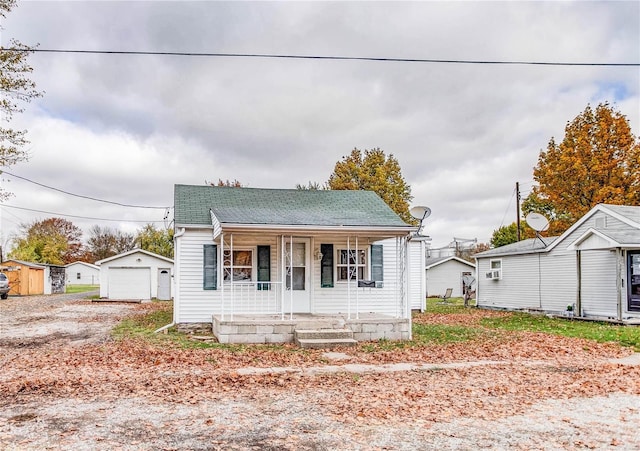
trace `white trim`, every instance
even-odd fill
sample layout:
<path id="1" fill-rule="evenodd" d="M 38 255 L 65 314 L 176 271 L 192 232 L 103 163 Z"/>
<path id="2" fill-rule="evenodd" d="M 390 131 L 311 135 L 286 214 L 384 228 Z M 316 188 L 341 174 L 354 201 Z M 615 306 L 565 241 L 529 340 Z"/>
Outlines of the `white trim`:
<path id="1" fill-rule="evenodd" d="M 132 250 L 119 254 L 97 261 L 95 265 L 100 265 L 104 263 L 108 262 L 137 253 L 141 253 L 151 257 L 154 257 L 165 261 L 172 264 L 175 262 L 173 260 L 163 256 L 141 249 L 136 248 Z"/>
<path id="2" fill-rule="evenodd" d="M 432 268 L 453 260 L 466 265 L 470 267 L 475 269 L 476 267 L 477 266 L 470 262 L 455 256 L 452 256 L 448 257 L 433 263 L 425 266 L 426 269 L 430 269 Z"/>
<path id="3" fill-rule="evenodd" d="M 594 235 L 598 236 L 604 240 L 608 243 L 608 247 L 599 247 L 596 249 L 610 249 L 618 247 L 624 247 L 624 245 L 620 243 L 603 233 L 595 229 L 590 228 L 566 248 L 571 251 L 576 250 L 587 250 L 581 248 L 580 245 L 589 238 Z"/>

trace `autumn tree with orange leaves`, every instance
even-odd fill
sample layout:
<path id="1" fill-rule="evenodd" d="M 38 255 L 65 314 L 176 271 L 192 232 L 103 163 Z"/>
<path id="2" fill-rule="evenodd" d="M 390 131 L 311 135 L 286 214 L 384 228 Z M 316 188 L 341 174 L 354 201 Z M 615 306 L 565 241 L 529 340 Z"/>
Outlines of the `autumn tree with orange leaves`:
<path id="1" fill-rule="evenodd" d="M 588 105 L 582 113 L 566 125 L 564 139 L 558 145 L 552 137 L 546 150 L 541 151 L 533 175 L 537 185 L 523 203 L 523 213 L 534 211 L 546 215 L 551 221 L 548 235 L 559 235 L 597 204 L 602 203 L 621 205 L 640 205 L 640 141 L 633 135 L 628 121 L 624 115 L 610 107 L 608 103 L 601 103 L 594 110 Z"/>

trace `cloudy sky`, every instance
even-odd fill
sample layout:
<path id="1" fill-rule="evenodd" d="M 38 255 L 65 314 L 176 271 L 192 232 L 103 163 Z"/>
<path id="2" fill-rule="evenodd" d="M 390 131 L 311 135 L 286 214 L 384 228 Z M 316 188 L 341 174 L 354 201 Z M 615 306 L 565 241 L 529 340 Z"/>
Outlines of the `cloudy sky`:
<path id="1" fill-rule="evenodd" d="M 291 188 L 309 181 L 326 182 L 336 162 L 352 150 L 378 147 L 397 158 L 417 204 L 433 209 L 426 228 L 434 247 L 444 246 L 457 236 L 487 242 L 496 228 L 515 221 L 514 185 L 520 181 L 523 197 L 532 189 L 532 168 L 551 137 L 562 138 L 564 126 L 587 106 L 607 101 L 628 117 L 635 135 L 640 133 L 640 67 L 510 65 L 139 55 L 39 53 L 30 56 L 34 79 L 44 95 L 13 120 L 14 127 L 28 129 L 30 160 L 8 169 L 10 173 L 68 192 L 131 205 L 164 207 L 173 205 L 173 186 L 234 178 L 251 187 Z M 618 63 L 640 63 L 640 2 L 163 2 L 23 1 L 3 20 L 2 45 L 14 38 L 42 49 L 161 52 L 304 55 L 444 60 Z M 0 208 L 3 243 L 21 224 L 53 216 L 9 206 L 98 219 L 66 217 L 86 231 L 95 223 L 130 232 L 150 221 L 162 226 L 165 209 L 128 208 L 74 197 L 4 174 L 1 186 L 16 194 Z"/>

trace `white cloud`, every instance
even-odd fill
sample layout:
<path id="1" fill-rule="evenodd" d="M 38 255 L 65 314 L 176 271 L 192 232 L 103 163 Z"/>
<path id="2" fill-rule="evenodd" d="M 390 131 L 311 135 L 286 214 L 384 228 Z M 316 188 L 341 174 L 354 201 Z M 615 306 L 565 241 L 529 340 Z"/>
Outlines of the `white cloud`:
<path id="1" fill-rule="evenodd" d="M 69 191 L 132 204 L 171 205 L 173 184 L 235 179 L 255 187 L 292 187 L 297 183 L 327 180 L 336 162 L 353 148 L 379 147 L 397 157 L 417 202 L 433 208 L 428 228 L 435 245 L 446 243 L 455 235 L 487 241 L 493 230 L 514 216 L 510 206 L 515 181 L 530 183 L 539 152 L 553 136 L 561 139 L 565 124 L 591 104 L 609 100 L 628 116 L 635 134 L 640 133 L 640 75 L 637 68 L 476 65 L 384 62 L 61 54 L 33 54 L 34 78 L 47 95 L 31 105 L 17 123 L 29 130 L 32 160 L 9 171 Z M 406 3 L 314 2 L 23 2 L 6 17 L 2 41 L 14 36 L 27 43 L 39 42 L 41 48 L 292 54 L 481 60 L 607 62 L 638 62 L 640 58 L 640 5 L 636 2 L 410 2 Z M 10 202 L 48 211 L 80 212 L 82 216 L 161 220 L 164 213 L 119 208 L 52 193 L 15 179 L 9 186 L 17 196 Z M 2 214 L 3 231 L 15 228 L 16 216 Z M 31 213 L 10 211 L 20 218 L 32 218 Z M 122 221 L 122 229 L 136 226 Z M 86 228 L 92 222 L 77 220 Z"/>

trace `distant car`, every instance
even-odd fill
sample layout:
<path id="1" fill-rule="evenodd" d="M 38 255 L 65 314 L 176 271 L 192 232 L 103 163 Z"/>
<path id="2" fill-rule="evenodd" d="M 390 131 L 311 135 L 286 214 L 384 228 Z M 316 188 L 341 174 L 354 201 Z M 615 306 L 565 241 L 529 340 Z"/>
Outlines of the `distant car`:
<path id="1" fill-rule="evenodd" d="M 3 299 L 7 299 L 8 297 L 8 293 L 10 289 L 9 281 L 7 277 L 4 273 L 0 273 L 0 298 Z"/>

